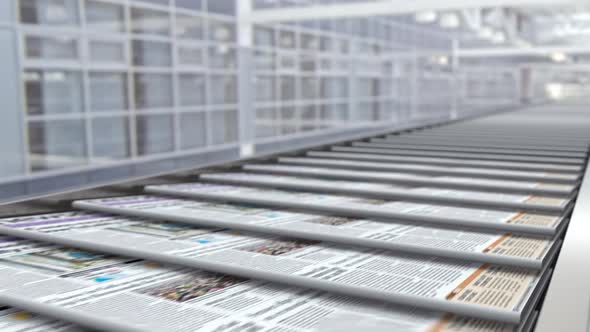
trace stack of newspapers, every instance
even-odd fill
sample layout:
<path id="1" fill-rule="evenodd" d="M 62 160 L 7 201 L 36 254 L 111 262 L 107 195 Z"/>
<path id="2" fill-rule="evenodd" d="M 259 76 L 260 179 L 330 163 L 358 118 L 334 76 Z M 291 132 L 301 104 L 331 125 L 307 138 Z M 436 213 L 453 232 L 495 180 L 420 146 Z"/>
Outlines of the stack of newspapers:
<path id="1" fill-rule="evenodd" d="M 431 331 L 530 331 L 534 326 L 537 310 L 563 237 L 586 163 L 590 134 L 544 123 L 514 130 L 512 112 L 408 133 L 382 136 L 259 162 L 254 160 L 228 170 L 183 173 L 176 184 L 142 186 L 143 194 L 73 201 L 71 211 L 0 219 L 0 303 L 7 306 L 0 313 L 0 331 L 81 331 L 89 328 L 112 331 Z"/>

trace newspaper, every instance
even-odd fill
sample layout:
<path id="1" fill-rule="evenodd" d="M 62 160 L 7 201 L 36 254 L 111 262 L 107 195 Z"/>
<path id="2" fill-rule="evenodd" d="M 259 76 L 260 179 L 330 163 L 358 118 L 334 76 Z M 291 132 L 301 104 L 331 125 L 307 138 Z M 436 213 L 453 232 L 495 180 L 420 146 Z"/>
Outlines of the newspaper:
<path id="1" fill-rule="evenodd" d="M 574 182 L 579 179 L 579 174 L 574 174 L 555 172 L 531 171 L 524 171 L 489 168 L 461 167 L 444 166 L 413 164 L 386 164 L 378 162 L 368 162 L 340 159 L 315 158 L 307 157 L 282 157 L 277 160 L 281 163 L 314 166 L 334 167 L 383 171 L 399 171 L 413 173 L 440 174 L 451 175 L 466 177 L 501 178 L 523 178 L 541 181 L 561 181 Z"/>
<path id="2" fill-rule="evenodd" d="M 52 308 L 65 316 L 82 314 L 94 317 L 106 324 L 115 323 L 130 330 L 145 331 L 282 331 L 286 332 L 309 331 L 356 331 L 363 328 L 368 329 L 403 331 L 465 331 L 476 328 L 480 331 L 518 331 L 516 325 L 460 317 L 448 314 L 392 305 L 306 289 L 248 279 L 237 276 L 184 268 L 110 255 L 13 238 L 1 238 L 2 250 L 0 257 L 0 284 L 3 298 L 19 297 L 44 308 Z M 466 302 L 463 288 L 449 295 Z M 522 283 L 518 280 L 514 280 L 514 287 Z M 472 285 L 464 288 L 477 291 Z M 453 276 L 444 275 L 448 280 Z M 259 250 L 272 250 L 267 247 Z M 508 302 L 513 299 L 502 299 Z"/>
<path id="3" fill-rule="evenodd" d="M 0 307 L 0 331 L 5 332 L 84 332 L 84 329 L 65 322 L 52 319 L 33 313 L 23 311 L 7 307 Z"/>
<path id="4" fill-rule="evenodd" d="M 500 232 L 479 232 L 474 230 L 437 228 L 417 223 L 384 222 L 373 220 L 348 218 L 333 216 L 296 213 L 283 210 L 264 209 L 251 206 L 150 196 L 128 196 L 124 197 L 75 202 L 75 206 L 110 213 L 178 222 L 200 226 L 228 228 L 284 236 L 293 236 L 304 239 L 326 241 L 348 245 L 360 245 L 372 248 L 391 250 L 453 258 L 537 269 L 543 268 L 558 246 L 557 242 L 548 237 L 522 236 Z M 31 228 L 26 230 L 37 231 L 43 230 Z"/>
<path id="5" fill-rule="evenodd" d="M 423 156 L 427 155 L 431 157 L 459 158 L 487 160 L 510 161 L 539 162 L 546 163 L 552 163 L 568 165 L 581 165 L 586 161 L 582 158 L 545 157 L 524 156 L 501 154 L 489 154 L 471 153 L 449 152 L 436 152 L 416 151 L 409 151 L 381 148 L 353 147 L 349 146 L 332 146 L 331 151 L 342 152 L 375 153 L 378 154 L 408 156 Z"/>
<path id="6" fill-rule="evenodd" d="M 340 194 L 365 196 L 413 201 L 423 201 L 428 200 L 433 203 L 448 204 L 475 205 L 489 208 L 510 209 L 521 209 L 527 211 L 532 211 L 556 213 L 561 213 L 570 204 L 570 199 L 532 195 L 498 193 L 481 191 L 448 189 L 432 187 L 408 187 L 379 183 L 341 180 L 272 174 L 258 174 L 238 172 L 230 173 L 214 173 L 205 174 L 200 177 L 202 180 L 241 185 L 254 185 L 299 190 L 306 190 Z M 246 166 L 246 170 L 252 169 Z M 327 168 L 325 172 L 331 172 Z"/>
<path id="7" fill-rule="evenodd" d="M 389 221 L 391 220 L 400 221 L 450 225 L 455 226 L 480 227 L 495 230 L 521 232 L 527 234 L 556 235 L 565 224 L 563 217 L 513 211 L 490 210 L 398 201 L 389 201 L 359 198 L 347 196 L 252 187 L 202 183 L 186 183 L 182 184 L 151 186 L 146 186 L 145 191 L 149 193 L 201 199 L 207 199 L 285 208 L 292 208 L 359 218 L 372 218 Z"/>
<path id="8" fill-rule="evenodd" d="M 422 308 L 517 324 L 522 322 L 531 309 L 530 302 L 535 297 L 543 271 L 523 269 L 489 264 L 452 261 L 431 256 L 403 255 L 381 250 L 348 246 L 284 237 L 268 236 L 217 229 L 198 228 L 154 221 L 138 221 L 73 212 L 53 215 L 7 219 L 2 221 L 13 229 L 47 227 L 63 228 L 63 224 L 81 219 L 90 226 L 80 225 L 68 233 L 58 232 L 60 244 L 92 250 L 97 250 L 166 263 L 170 263 L 248 278 L 258 279 L 377 300 L 400 305 L 410 305 Z M 71 265 L 93 267 L 92 271 L 104 264 L 127 264 L 119 258 L 103 257 L 99 260 L 90 259 L 84 254 L 65 254 L 61 251 L 49 250 L 37 255 L 19 255 L 17 260 L 25 264 L 44 265 L 46 269 L 71 271 Z M 45 296 L 54 293 L 55 287 L 36 283 L 34 291 Z M 13 280 L 15 271 L 0 266 L 1 280 Z M 27 288 L 19 284 L 14 294 L 27 295 Z M 84 289 L 89 300 L 97 296 Z M 106 221 L 107 227 L 94 226 Z M 97 313 L 108 317 L 110 311 Z M 90 308 L 104 308 L 104 305 L 94 305 Z M 24 283 L 31 282 L 29 278 L 22 278 Z M 80 257 L 80 261 L 69 259 Z M 58 260 L 57 264 L 48 262 Z M 162 279 L 158 277 L 150 282 Z"/>
<path id="9" fill-rule="evenodd" d="M 474 146 L 440 145 L 432 144 L 427 142 L 423 143 L 411 144 L 403 143 L 401 144 L 384 139 L 374 138 L 367 142 L 360 141 L 353 143 L 353 146 L 366 147 L 378 147 L 419 151 L 435 151 L 439 152 L 443 151 L 454 152 L 464 152 L 512 154 L 521 155 L 544 156 L 573 157 L 584 157 L 586 153 L 583 151 L 561 151 L 557 150 L 531 149 L 527 147 L 511 146 L 498 147 L 488 146 Z"/>
<path id="10" fill-rule="evenodd" d="M 458 186 L 474 189 L 484 188 L 490 190 L 516 190 L 526 192 L 548 192 L 556 194 L 570 195 L 576 187 L 576 185 L 568 184 L 552 184 L 540 182 L 524 181 L 514 181 L 494 179 L 470 178 L 443 176 L 429 176 L 406 173 L 365 171 L 355 170 L 330 169 L 321 167 L 293 166 L 276 164 L 268 165 L 259 165 L 253 164 L 244 166 L 245 170 L 298 175 L 320 176 L 332 178 L 382 181 L 405 184 L 431 186 L 437 185 Z"/>
<path id="11" fill-rule="evenodd" d="M 429 165 L 438 165 L 468 167 L 491 167 L 515 170 L 523 170 L 569 172 L 578 173 L 582 171 L 582 166 L 568 165 L 564 165 L 552 163 L 524 162 L 514 162 L 492 161 L 477 159 L 438 158 L 428 157 L 418 157 L 400 156 L 365 153 L 352 153 L 328 151 L 309 151 L 306 155 L 312 157 L 316 157 L 337 159 L 358 160 L 385 162 L 408 163 L 421 163 Z"/>

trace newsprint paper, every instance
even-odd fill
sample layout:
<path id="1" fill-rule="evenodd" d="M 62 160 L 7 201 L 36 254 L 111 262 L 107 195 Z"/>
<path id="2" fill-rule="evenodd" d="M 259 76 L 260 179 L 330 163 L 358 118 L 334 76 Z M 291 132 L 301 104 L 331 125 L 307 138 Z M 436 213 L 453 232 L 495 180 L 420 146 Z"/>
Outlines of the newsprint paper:
<path id="1" fill-rule="evenodd" d="M 530 236 L 518 235 L 502 232 L 482 232 L 470 229 L 462 229 L 438 228 L 418 223 L 383 222 L 374 220 L 297 213 L 286 210 L 267 209 L 241 204 L 227 204 L 214 202 L 143 195 L 81 201 L 75 203 L 76 207 L 109 213 L 160 220 L 174 221 L 199 226 L 225 228 L 301 238 L 311 240 L 328 241 L 341 244 L 363 246 L 371 248 L 393 250 L 421 254 L 538 269 L 544 268 L 560 244 L 546 236 Z"/>
<path id="2" fill-rule="evenodd" d="M 69 246 L 174 264 L 248 278 L 258 279 L 398 304 L 517 324 L 522 323 L 532 308 L 531 303 L 540 289 L 539 285 L 545 274 L 541 271 L 478 263 L 460 262 L 426 256 L 392 254 L 388 251 L 339 245 L 314 241 L 272 236 L 264 236 L 221 229 L 201 228 L 151 221 L 134 220 L 81 212 L 73 212 L 2 220 L 3 233 L 14 236 L 19 229 L 38 229 L 36 238 L 26 232 L 25 237 L 36 240 L 49 239 L 53 242 Z M 10 285 L 19 280 L 28 285 L 33 280 L 24 275 L 16 278 L 13 270 L 6 268 L 1 279 Z M 53 294 L 56 287 L 35 283 L 32 287 L 43 296 Z M 14 291 L 21 296 L 28 296 L 27 289 L 17 282 L 18 286 Z M 28 255 L 25 262 L 32 262 Z M 31 259 L 36 262 L 38 254 Z M 84 291 L 85 297 L 91 293 Z M 13 294 L 9 291 L 0 294 Z M 11 234 L 7 229 L 15 230 Z"/>

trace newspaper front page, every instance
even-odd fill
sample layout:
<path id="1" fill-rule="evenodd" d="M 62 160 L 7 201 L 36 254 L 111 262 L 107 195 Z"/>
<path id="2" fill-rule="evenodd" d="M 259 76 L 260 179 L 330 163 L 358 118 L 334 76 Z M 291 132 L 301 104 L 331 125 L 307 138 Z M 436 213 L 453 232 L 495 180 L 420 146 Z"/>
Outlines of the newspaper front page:
<path id="1" fill-rule="evenodd" d="M 395 196 L 398 200 L 407 199 L 403 196 L 412 196 L 408 199 L 419 197 L 423 199 L 450 198 L 464 205 L 467 201 L 473 204 L 486 205 L 491 208 L 517 208 L 532 210 L 541 210 L 545 212 L 562 212 L 568 205 L 570 201 L 568 198 L 562 198 L 522 194 L 511 194 L 480 191 L 451 189 L 432 187 L 408 187 L 378 183 L 303 177 L 295 175 L 264 174 L 237 172 L 230 173 L 210 173 L 201 175 L 200 180 L 213 181 L 231 184 L 256 184 L 274 187 L 301 190 L 312 189 L 316 191 L 365 195 Z"/>
<path id="2" fill-rule="evenodd" d="M 246 170 L 254 171 L 273 172 L 296 175 L 306 175 L 345 179 L 375 180 L 390 181 L 397 181 L 408 184 L 429 186 L 435 185 L 459 185 L 476 189 L 479 187 L 497 190 L 514 190 L 536 192 L 534 191 L 557 193 L 565 195 L 570 195 L 576 187 L 576 185 L 568 184 L 557 184 L 529 181 L 519 181 L 492 179 L 470 178 L 447 176 L 429 176 L 406 173 L 363 171 L 353 170 L 331 169 L 319 167 L 299 166 L 293 166 L 277 164 L 269 165 L 260 165 L 252 164 L 242 167 Z"/>
<path id="3" fill-rule="evenodd" d="M 61 236 L 61 243 L 95 250 L 97 244 L 110 251 L 135 257 L 184 264 L 191 267 L 255 278 L 386 301 L 397 304 L 414 305 L 424 308 L 519 324 L 529 308 L 527 304 L 533 295 L 543 271 L 533 270 L 472 262 L 463 262 L 426 256 L 396 254 L 388 251 L 332 244 L 323 242 L 239 232 L 220 229 L 209 229 L 150 221 L 132 221 L 123 217 L 116 225 L 117 218 L 107 216 L 107 227 L 88 226 L 83 232 L 78 227 L 76 232 Z M 74 223 L 79 217 L 92 224 L 101 223 L 103 218 L 80 212 L 52 215 L 42 215 L 32 220 L 28 217 L 3 220 L 3 224 L 13 229 L 51 225 L 61 218 Z"/>
<path id="4" fill-rule="evenodd" d="M 467 166 L 474 167 L 489 167 L 518 170 L 552 171 L 578 173 L 582 171 L 582 167 L 575 165 L 565 165 L 550 163 L 522 162 L 508 162 L 473 159 L 440 158 L 424 157 L 411 157 L 375 154 L 369 153 L 353 153 L 329 151 L 309 151 L 306 155 L 310 157 L 317 157 L 333 159 L 359 160 L 383 162 L 408 163 L 421 163 L 429 165 L 435 165 L 458 166 L 463 167 Z"/>
<path id="5" fill-rule="evenodd" d="M 479 227 L 501 231 L 509 231 L 552 236 L 558 233 L 563 225 L 564 218 L 558 216 L 512 211 L 503 211 L 407 202 L 357 198 L 348 196 L 273 189 L 230 185 L 203 183 L 186 183 L 182 184 L 151 186 L 146 186 L 145 191 L 149 193 L 201 199 L 207 199 L 254 204 L 277 207 L 302 209 L 306 211 L 315 211 L 360 218 L 375 218 L 386 221 L 393 220 L 398 221 L 427 223 L 466 227 Z"/>
<path id="6" fill-rule="evenodd" d="M 376 162 L 368 162 L 340 159 L 315 158 L 307 157 L 280 157 L 277 162 L 287 164 L 314 166 L 335 167 L 381 171 L 398 171 L 412 173 L 440 174 L 460 176 L 464 177 L 503 178 L 523 178 L 532 179 L 540 181 L 561 181 L 574 182 L 579 179 L 579 174 L 572 174 L 556 172 L 529 171 L 509 170 L 490 168 L 460 167 L 413 164 L 387 164 Z"/>
<path id="7" fill-rule="evenodd" d="M 407 252 L 522 267 L 540 269 L 549 261 L 558 244 L 552 238 L 541 236 L 521 236 L 500 232 L 478 232 L 474 230 L 439 228 L 413 223 L 384 222 L 372 220 L 297 213 L 284 210 L 274 210 L 239 204 L 227 204 L 212 202 L 149 196 L 127 196 L 115 198 L 101 199 L 75 202 L 75 206 L 110 213 L 178 222 L 201 226 L 228 228 L 331 242 Z"/>
<path id="8" fill-rule="evenodd" d="M 91 332 L 84 329 L 62 321 L 57 320 L 36 314 L 8 307 L 0 307 L 0 331 L 5 332 Z"/>
<path id="9" fill-rule="evenodd" d="M 237 276 L 172 266 L 37 242 L 5 237 L 0 240 L 3 249 L 0 255 L 0 287 L 3 297 L 22 297 L 33 303 L 59 309 L 64 315 L 82 313 L 98 317 L 106 323 L 114 322 L 138 331 L 281 331 L 286 332 L 309 331 L 355 331 L 359 328 L 383 329 L 400 331 L 517 331 L 517 325 L 458 317 L 453 315 L 395 306 L 311 290 L 243 278 Z M 452 296 L 461 296 L 459 291 Z"/>

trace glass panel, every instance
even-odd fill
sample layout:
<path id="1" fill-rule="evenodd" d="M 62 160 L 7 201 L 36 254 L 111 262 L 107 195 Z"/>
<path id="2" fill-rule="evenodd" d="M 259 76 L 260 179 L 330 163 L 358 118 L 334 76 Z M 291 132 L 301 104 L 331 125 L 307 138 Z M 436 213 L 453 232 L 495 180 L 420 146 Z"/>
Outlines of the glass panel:
<path id="1" fill-rule="evenodd" d="M 159 5 L 167 6 L 170 4 L 170 0 L 135 0 L 135 1 L 147 3 Z"/>
<path id="2" fill-rule="evenodd" d="M 28 114 L 33 115 L 67 113 L 77 113 L 83 111 L 81 75 L 77 72 L 55 71 L 27 70 L 24 74 L 26 102 L 26 106 Z"/>
<path id="3" fill-rule="evenodd" d="M 84 121 L 80 120 L 57 120 L 59 121 L 37 122 L 28 123 L 29 158 L 30 158 L 31 171 L 38 171 L 68 167 L 74 166 L 86 163 L 87 159 L 86 143 L 85 134 Z"/>
<path id="4" fill-rule="evenodd" d="M 203 21 L 200 17 L 177 14 L 176 19 L 176 26 L 175 33 L 178 38 L 183 39 L 189 39 L 204 40 L 204 25 Z"/>
<path id="5" fill-rule="evenodd" d="M 197 46 L 178 46 L 178 59 L 179 63 L 183 65 L 198 66 L 204 66 L 204 51 L 203 47 Z"/>
<path id="6" fill-rule="evenodd" d="M 209 48 L 209 66 L 214 68 L 229 69 L 234 69 L 238 66 L 236 65 L 237 59 L 235 48 L 224 45 L 218 45 Z"/>
<path id="7" fill-rule="evenodd" d="M 180 114 L 181 120 L 180 124 L 181 130 L 181 149 L 192 149 L 201 147 L 205 147 L 207 144 L 207 131 L 206 113 L 188 113 L 186 114 Z"/>
<path id="8" fill-rule="evenodd" d="M 21 0 L 19 3 L 20 22 L 28 24 L 48 25 L 61 26 L 76 26 L 79 24 L 78 9 L 78 0 Z"/>
<path id="9" fill-rule="evenodd" d="M 316 99 L 318 96 L 319 89 L 318 84 L 318 79 L 314 78 L 311 78 L 305 77 L 301 79 L 301 84 L 302 98 L 307 100 L 312 99 Z"/>
<path id="10" fill-rule="evenodd" d="M 276 86 L 275 78 L 271 76 L 258 76 L 256 79 L 256 101 L 272 101 L 276 99 Z"/>
<path id="11" fill-rule="evenodd" d="M 282 131 L 281 131 L 283 135 L 289 134 L 296 133 L 298 124 L 297 123 L 296 113 L 297 109 L 294 107 L 283 107 L 281 110 L 282 127 Z"/>
<path id="12" fill-rule="evenodd" d="M 168 67 L 172 64 L 170 43 L 162 42 L 139 40 L 134 40 L 132 44 L 133 46 L 133 64 L 137 66 L 147 66 Z"/>
<path id="13" fill-rule="evenodd" d="M 201 74 L 180 74 L 179 77 L 179 85 L 180 103 L 182 106 L 201 105 L 205 105 L 206 101 L 206 80 L 205 75 Z"/>
<path id="14" fill-rule="evenodd" d="M 90 60 L 95 62 L 125 63 L 125 47 L 124 42 L 95 40 L 91 40 L 93 41 L 89 41 L 89 50 Z"/>
<path id="15" fill-rule="evenodd" d="M 127 88 L 127 75 L 123 73 L 114 73 L 92 72 L 89 75 L 90 101 L 90 111 L 118 111 L 127 110 L 128 106 L 127 99 L 128 95 Z"/>
<path id="16" fill-rule="evenodd" d="M 296 80 L 294 76 L 282 76 L 280 79 L 280 86 L 281 100 L 285 101 L 288 100 L 293 100 L 295 99 L 296 91 Z"/>
<path id="17" fill-rule="evenodd" d="M 101 32 L 121 32 L 125 31 L 125 23 L 123 6 L 119 5 L 94 1 L 87 1 L 86 6 L 86 16 L 87 28 Z"/>
<path id="18" fill-rule="evenodd" d="M 254 31 L 254 36 L 255 44 L 256 46 L 260 46 L 271 47 L 275 45 L 275 39 L 274 30 L 271 28 L 257 27 Z"/>
<path id="19" fill-rule="evenodd" d="M 237 101 L 237 81 L 236 76 L 232 75 L 211 75 L 210 80 L 212 104 L 235 104 Z"/>
<path id="20" fill-rule="evenodd" d="M 273 108 L 264 108 L 256 110 L 256 137 L 262 138 L 263 137 L 271 137 L 279 134 L 278 112 Z"/>
<path id="21" fill-rule="evenodd" d="M 209 25 L 209 39 L 215 41 L 226 42 L 230 42 L 235 41 L 235 28 L 233 24 L 227 22 L 216 20 L 211 19 Z"/>
<path id="22" fill-rule="evenodd" d="M 168 74 L 155 74 L 139 73 L 134 75 L 135 95 L 136 108 L 140 109 L 145 108 L 158 108 L 171 107 L 173 104 L 172 77 Z"/>
<path id="23" fill-rule="evenodd" d="M 66 36 L 54 37 L 26 36 L 25 40 L 26 54 L 27 58 L 42 59 L 40 58 L 47 59 L 72 60 L 78 58 L 78 43 L 75 38 Z"/>
<path id="24" fill-rule="evenodd" d="M 130 146 L 128 120 L 126 117 L 112 117 L 107 118 L 97 118 L 92 120 L 93 154 L 93 158 L 98 158 L 115 159 L 126 158 L 130 156 Z"/>
<path id="25" fill-rule="evenodd" d="M 193 10 L 202 11 L 203 9 L 203 1 L 201 0 L 176 0 L 175 3 L 177 8 L 189 9 Z"/>
<path id="26" fill-rule="evenodd" d="M 138 115 L 136 121 L 136 128 L 138 144 L 138 155 L 144 155 L 153 154 L 166 152 L 170 152 L 174 149 L 173 119 L 172 115 Z"/>
<path id="27" fill-rule="evenodd" d="M 275 57 L 274 53 L 270 52 L 262 51 L 255 51 L 254 56 L 254 64 L 256 69 L 261 70 L 273 70 L 275 67 Z"/>
<path id="28" fill-rule="evenodd" d="M 131 31 L 134 33 L 143 34 L 170 35 L 170 21 L 169 14 L 165 12 L 139 8 L 131 8 Z"/>
<path id="29" fill-rule="evenodd" d="M 226 15 L 235 15 L 236 10 L 235 8 L 235 4 L 236 0 L 208 0 L 207 3 L 207 11 L 213 13 L 221 14 Z"/>
<path id="30" fill-rule="evenodd" d="M 279 46 L 282 48 L 291 49 L 295 48 L 295 32 L 289 31 L 281 31 L 279 35 Z"/>
<path id="31" fill-rule="evenodd" d="M 216 111 L 210 113 L 211 124 L 209 128 L 212 128 L 212 144 L 219 144 L 232 143 L 237 141 L 238 130 L 237 123 L 237 111 Z"/>

